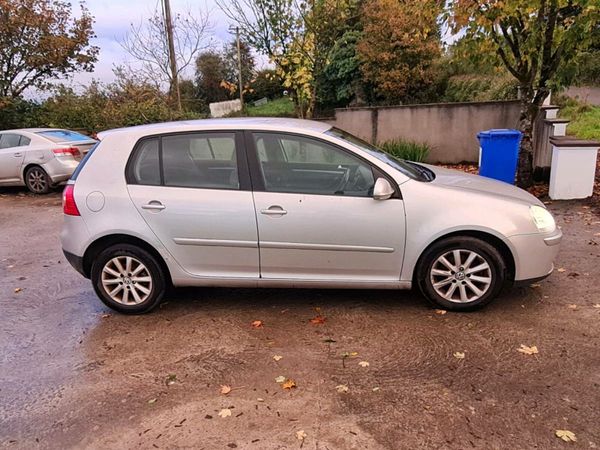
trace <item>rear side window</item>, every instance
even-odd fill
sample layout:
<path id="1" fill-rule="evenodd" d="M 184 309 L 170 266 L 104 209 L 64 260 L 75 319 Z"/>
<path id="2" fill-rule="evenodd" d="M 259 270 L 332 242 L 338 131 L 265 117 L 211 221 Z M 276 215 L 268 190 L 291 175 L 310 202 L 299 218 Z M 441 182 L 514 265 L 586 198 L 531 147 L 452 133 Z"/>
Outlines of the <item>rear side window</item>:
<path id="1" fill-rule="evenodd" d="M 146 185 L 161 185 L 159 155 L 159 142 L 158 138 L 143 141 L 138 149 L 136 153 L 136 158 L 133 167 L 133 176 L 136 183 Z"/>
<path id="2" fill-rule="evenodd" d="M 127 182 L 144 185 L 161 185 L 175 187 L 215 189 L 240 189 L 238 169 L 235 132 L 202 132 L 171 135 L 147 139 L 140 141 L 128 166 L 127 173 Z"/>
<path id="3" fill-rule="evenodd" d="M 46 138 L 53 142 L 58 143 L 80 141 L 86 141 L 91 140 L 91 138 L 80 133 L 75 132 L 67 130 L 50 130 L 38 132 L 37 134 Z"/>
<path id="4" fill-rule="evenodd" d="M 19 146 L 27 146 L 30 144 L 31 140 L 30 138 L 23 136 L 20 137 Z"/>

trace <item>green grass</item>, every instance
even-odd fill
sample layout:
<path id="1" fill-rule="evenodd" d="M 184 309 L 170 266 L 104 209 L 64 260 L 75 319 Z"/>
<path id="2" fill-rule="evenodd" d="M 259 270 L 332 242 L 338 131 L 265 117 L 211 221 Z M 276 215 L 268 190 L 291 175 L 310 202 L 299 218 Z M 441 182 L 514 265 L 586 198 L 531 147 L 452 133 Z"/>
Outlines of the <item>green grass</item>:
<path id="1" fill-rule="evenodd" d="M 567 130 L 567 134 L 581 139 L 596 140 L 600 140 L 600 106 L 594 106 L 578 102 L 572 99 L 567 99 L 562 106 L 559 113 L 560 117 L 571 121 L 568 125 Z"/>
<path id="2" fill-rule="evenodd" d="M 249 104 L 246 111 L 246 115 L 252 117 L 295 117 L 294 105 L 289 97 L 285 97 L 273 100 L 264 105 L 258 106 L 253 106 Z"/>
<path id="3" fill-rule="evenodd" d="M 379 148 L 389 154 L 398 158 L 416 162 L 424 162 L 430 151 L 430 146 L 425 143 L 421 143 L 399 139 L 393 139 L 378 144 Z"/>

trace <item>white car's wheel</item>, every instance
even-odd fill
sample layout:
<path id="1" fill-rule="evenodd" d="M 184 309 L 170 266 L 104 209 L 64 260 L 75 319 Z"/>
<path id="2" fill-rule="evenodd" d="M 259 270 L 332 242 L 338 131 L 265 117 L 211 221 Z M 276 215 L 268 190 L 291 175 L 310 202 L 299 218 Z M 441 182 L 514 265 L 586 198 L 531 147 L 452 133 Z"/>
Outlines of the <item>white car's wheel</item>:
<path id="1" fill-rule="evenodd" d="M 159 304 L 165 292 L 166 287 L 165 276 L 160 265 L 153 256 L 146 251 L 136 246 L 128 244 L 117 244 L 106 249 L 98 255 L 92 266 L 91 277 L 94 288 L 97 294 L 104 303 L 111 308 L 123 313 L 136 314 L 148 312 Z"/>
<path id="2" fill-rule="evenodd" d="M 417 280 L 422 293 L 437 306 L 448 310 L 463 311 L 476 309 L 488 303 L 498 295 L 504 284 L 506 276 L 506 265 L 501 255 L 496 248 L 484 241 L 473 237 L 462 237 L 458 236 L 439 241 L 426 250 L 420 260 L 417 272 Z"/>
<path id="3" fill-rule="evenodd" d="M 28 169 L 25 174 L 25 183 L 27 187 L 32 193 L 37 194 L 46 194 L 50 191 L 51 187 L 51 182 L 50 178 L 43 168 L 37 166 L 33 166 Z"/>

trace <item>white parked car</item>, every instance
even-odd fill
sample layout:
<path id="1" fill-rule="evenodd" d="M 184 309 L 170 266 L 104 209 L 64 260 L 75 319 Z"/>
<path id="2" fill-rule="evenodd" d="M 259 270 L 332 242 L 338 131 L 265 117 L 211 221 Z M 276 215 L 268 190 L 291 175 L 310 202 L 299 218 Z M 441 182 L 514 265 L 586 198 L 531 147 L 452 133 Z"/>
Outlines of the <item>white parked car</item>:
<path id="1" fill-rule="evenodd" d="M 100 299 L 112 308 L 125 313 L 143 313 L 159 305 L 167 286 L 313 287 L 404 289 L 415 285 L 437 306 L 458 311 L 481 307 L 496 297 L 506 282 L 528 283 L 550 275 L 562 235 L 545 206 L 529 193 L 502 182 L 437 167 L 394 159 L 371 145 L 325 123 L 299 120 L 259 118 L 255 119 L 219 119 L 157 124 L 101 132 L 101 141 L 82 162 L 63 192 L 64 226 L 61 235 L 63 250 L 70 263 L 85 276 L 90 278 Z"/>
<path id="2" fill-rule="evenodd" d="M 42 128 L 0 131 L 0 186 L 26 186 L 32 193 L 41 194 L 48 193 L 53 186 L 69 179 L 82 157 L 97 141 L 79 133 L 67 130 Z"/>

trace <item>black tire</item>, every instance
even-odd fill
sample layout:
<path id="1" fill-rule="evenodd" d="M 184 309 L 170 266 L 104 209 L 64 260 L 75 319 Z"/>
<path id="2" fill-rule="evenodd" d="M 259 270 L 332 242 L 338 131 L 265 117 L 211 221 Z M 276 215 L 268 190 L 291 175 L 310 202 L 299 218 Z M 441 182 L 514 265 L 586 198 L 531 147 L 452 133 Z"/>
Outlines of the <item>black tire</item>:
<path id="1" fill-rule="evenodd" d="M 92 265 L 91 272 L 91 278 L 94 289 L 96 293 L 103 303 L 112 309 L 125 314 L 141 314 L 149 312 L 159 305 L 165 293 L 167 285 L 165 274 L 158 261 L 149 253 L 145 250 L 134 245 L 128 244 L 117 244 L 103 250 L 96 258 Z M 147 273 L 151 280 L 150 292 L 142 302 L 137 304 L 124 304 L 114 300 L 105 289 L 102 279 L 102 274 L 105 267 L 114 257 L 128 257 L 128 256 L 136 259 L 144 265 Z M 129 289 L 132 286 L 124 286 Z"/>
<path id="2" fill-rule="evenodd" d="M 430 246 L 423 254 L 419 260 L 416 272 L 416 281 L 423 295 L 437 307 L 453 311 L 471 311 L 481 308 L 497 297 L 505 284 L 507 277 L 507 270 L 505 261 L 499 251 L 492 245 L 480 239 L 467 236 L 456 236 L 439 241 Z M 488 263 L 489 269 L 488 273 L 491 277 L 491 282 L 484 294 L 474 300 L 461 303 L 457 301 L 452 301 L 445 298 L 437 292 L 433 285 L 431 272 L 434 267 L 434 263 L 444 254 L 454 250 L 464 250 L 476 253 Z M 451 283 L 464 283 L 457 278 Z M 466 271 L 462 271 L 463 281 Z"/>
<path id="3" fill-rule="evenodd" d="M 35 194 L 42 195 L 46 194 L 50 192 L 52 186 L 52 182 L 50 178 L 44 169 L 38 166 L 29 167 L 25 173 L 24 179 L 27 189 L 28 187 L 29 191 Z"/>

